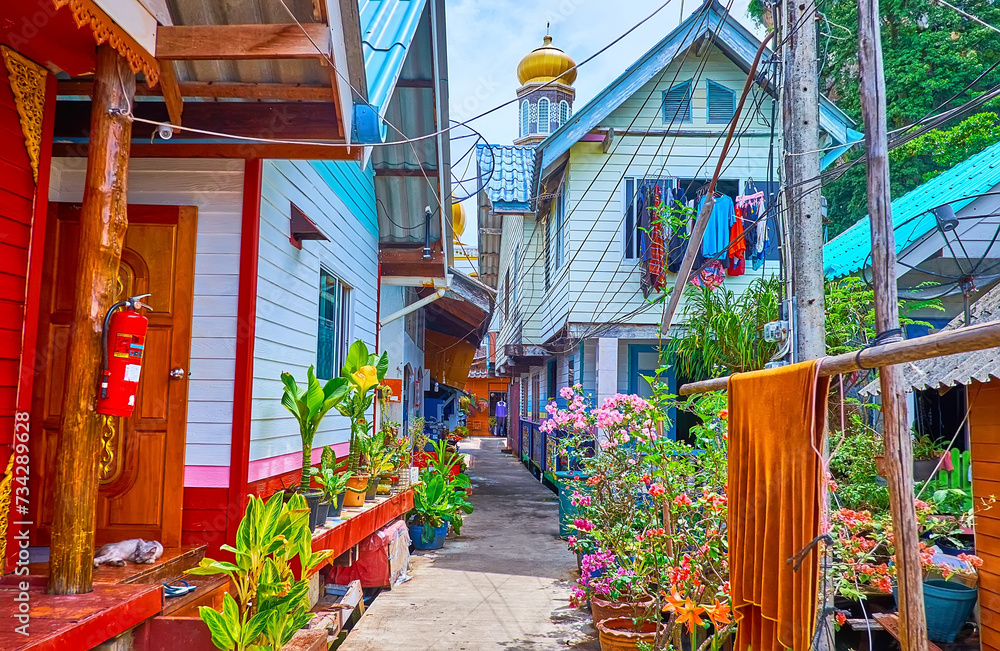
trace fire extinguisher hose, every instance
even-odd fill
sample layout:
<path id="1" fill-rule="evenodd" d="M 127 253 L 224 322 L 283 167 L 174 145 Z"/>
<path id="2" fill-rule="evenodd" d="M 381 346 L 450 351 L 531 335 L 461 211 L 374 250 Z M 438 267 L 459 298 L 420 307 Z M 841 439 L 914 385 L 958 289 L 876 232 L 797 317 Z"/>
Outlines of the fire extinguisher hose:
<path id="1" fill-rule="evenodd" d="M 131 301 L 121 301 L 112 305 L 107 312 L 105 316 L 102 331 L 102 350 L 103 354 L 102 367 L 101 389 L 100 394 L 102 398 L 107 398 L 107 390 L 108 386 L 107 379 L 110 373 L 110 358 L 108 346 L 108 333 L 111 316 L 118 309 L 129 305 Z"/>

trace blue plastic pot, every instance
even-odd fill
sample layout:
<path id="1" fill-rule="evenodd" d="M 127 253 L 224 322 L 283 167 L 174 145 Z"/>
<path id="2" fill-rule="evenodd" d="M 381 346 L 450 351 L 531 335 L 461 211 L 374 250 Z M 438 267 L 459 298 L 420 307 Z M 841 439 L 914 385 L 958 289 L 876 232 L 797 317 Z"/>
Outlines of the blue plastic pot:
<path id="1" fill-rule="evenodd" d="M 423 542 L 423 533 L 424 527 L 420 525 L 409 525 L 409 531 L 410 537 L 415 549 L 424 550 L 430 550 L 443 548 L 447 531 L 447 525 L 435 528 L 435 537 L 429 542 Z"/>
<path id="2" fill-rule="evenodd" d="M 928 638 L 934 642 L 953 643 L 964 625 L 968 622 L 976 602 L 979 590 L 954 581 L 946 581 L 942 579 L 927 579 L 923 584 L 925 608 L 927 622 Z M 893 592 L 898 604 L 898 592 L 894 585 Z"/>

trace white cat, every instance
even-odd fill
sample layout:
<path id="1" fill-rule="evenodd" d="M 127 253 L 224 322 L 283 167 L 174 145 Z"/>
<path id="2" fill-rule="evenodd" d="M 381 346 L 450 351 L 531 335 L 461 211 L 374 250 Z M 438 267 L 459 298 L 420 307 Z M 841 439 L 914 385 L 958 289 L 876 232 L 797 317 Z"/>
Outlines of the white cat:
<path id="1" fill-rule="evenodd" d="M 125 565 L 127 560 L 137 564 L 153 564 L 163 553 L 163 545 L 156 541 L 146 541 L 142 539 L 130 539 L 114 543 L 104 544 L 97 552 L 94 559 L 94 567 L 104 564 L 112 565 L 120 567 Z"/>

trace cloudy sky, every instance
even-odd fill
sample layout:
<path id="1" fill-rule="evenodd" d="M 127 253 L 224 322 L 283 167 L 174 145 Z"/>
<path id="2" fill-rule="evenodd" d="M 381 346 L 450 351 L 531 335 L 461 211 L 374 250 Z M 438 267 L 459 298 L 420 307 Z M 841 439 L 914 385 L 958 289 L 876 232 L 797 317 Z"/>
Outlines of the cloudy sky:
<path id="1" fill-rule="evenodd" d="M 517 86 L 516 67 L 523 56 L 542 44 L 547 22 L 551 24 L 552 43 L 580 62 L 620 36 L 663 4 L 663 0 L 446 0 L 451 118 L 466 120 L 515 97 Z M 685 17 L 701 5 L 699 0 L 672 1 L 648 21 L 601 55 L 579 68 L 575 86 L 577 93 L 574 108 L 578 110 L 656 43 L 680 23 L 682 6 Z M 491 144 L 509 144 L 517 135 L 517 108 L 513 103 L 472 123 Z M 458 158 L 469 148 L 467 137 L 452 144 L 453 172 L 458 179 L 474 177 L 476 162 Z M 475 203 L 471 198 L 464 203 L 469 221 L 463 241 L 475 247 Z M 732 14 L 757 33 L 746 13 L 748 0 L 733 0 Z M 470 185 L 468 193 L 477 186 Z"/>

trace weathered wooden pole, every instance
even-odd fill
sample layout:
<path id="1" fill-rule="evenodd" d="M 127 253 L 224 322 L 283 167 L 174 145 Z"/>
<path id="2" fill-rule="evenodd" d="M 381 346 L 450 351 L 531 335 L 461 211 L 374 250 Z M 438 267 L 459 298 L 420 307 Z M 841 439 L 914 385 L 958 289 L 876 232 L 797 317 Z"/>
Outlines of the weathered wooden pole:
<path id="1" fill-rule="evenodd" d="M 886 98 L 879 16 L 879 0 L 858 0 L 860 96 L 866 134 L 867 188 L 871 229 L 873 282 L 877 331 L 883 334 L 900 328 L 896 279 L 896 249 L 892 219 L 886 115 Z M 880 372 L 885 468 L 890 498 L 897 572 L 901 648 L 905 651 L 927 651 L 927 639 L 916 515 L 913 500 L 913 459 L 902 369 L 895 365 L 881 367 Z"/>
<path id="2" fill-rule="evenodd" d="M 73 318 L 67 356 L 67 373 L 57 454 L 48 593 L 60 595 L 87 593 L 92 590 L 92 566 L 98 492 L 99 420 L 95 408 L 102 354 L 101 337 L 103 319 L 113 300 L 126 227 L 126 183 L 132 122 L 126 115 L 135 92 L 135 77 L 126 60 L 107 44 L 99 46 L 93 93 L 88 160 L 79 231 L 79 261 Z"/>
<path id="3" fill-rule="evenodd" d="M 784 5 L 783 37 L 785 37 L 782 109 L 784 163 L 785 203 L 787 209 L 791 250 L 790 259 L 793 314 L 788 315 L 793 327 L 796 362 L 816 359 L 826 354 L 823 258 L 822 196 L 820 183 L 819 106 L 819 79 L 817 64 L 816 3 L 788 0 Z"/>

